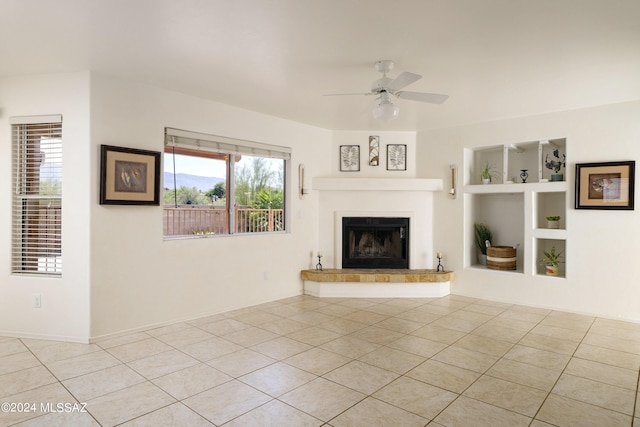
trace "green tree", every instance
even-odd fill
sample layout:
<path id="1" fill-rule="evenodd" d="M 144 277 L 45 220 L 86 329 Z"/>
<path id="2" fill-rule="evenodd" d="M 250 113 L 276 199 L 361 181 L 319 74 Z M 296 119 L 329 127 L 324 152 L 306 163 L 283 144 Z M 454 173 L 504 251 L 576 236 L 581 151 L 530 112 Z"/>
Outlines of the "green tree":
<path id="1" fill-rule="evenodd" d="M 190 188 L 185 186 L 181 186 L 176 190 L 170 190 L 165 192 L 164 200 L 165 204 L 172 204 L 177 203 L 177 205 L 183 205 L 187 204 L 196 205 L 208 204 L 208 201 L 204 195 L 195 187 Z"/>
<path id="2" fill-rule="evenodd" d="M 269 231 L 269 222 L 270 215 L 273 219 L 273 230 L 284 230 L 284 225 L 280 216 L 269 210 L 282 209 L 284 204 L 284 195 L 282 191 L 277 191 L 266 189 L 262 189 L 250 206 L 254 209 L 261 209 L 250 213 L 250 231 Z"/>
<path id="3" fill-rule="evenodd" d="M 195 187 L 188 188 L 182 185 L 178 190 L 178 200 L 180 204 L 194 204 L 192 205 L 202 204 L 202 196 L 199 190 Z"/>
<path id="4" fill-rule="evenodd" d="M 271 169 L 268 159 L 261 157 L 245 157 L 242 163 L 239 163 L 235 173 L 235 202 L 239 205 L 251 205 L 261 190 L 266 189 L 274 177 L 274 173 Z"/>
<path id="5" fill-rule="evenodd" d="M 221 182 L 216 183 L 214 187 L 206 192 L 205 196 L 211 199 L 218 198 L 216 199 L 221 199 L 225 198 L 226 194 L 226 183 L 223 181 L 219 181 Z"/>
<path id="6" fill-rule="evenodd" d="M 58 180 L 42 180 L 39 184 L 39 193 L 42 195 L 56 195 L 61 194 L 61 189 L 62 183 Z"/>
<path id="7" fill-rule="evenodd" d="M 252 208 L 257 209 L 282 209 L 284 202 L 284 195 L 282 191 L 271 191 L 264 189 L 259 192 L 257 196 L 251 205 Z"/>
<path id="8" fill-rule="evenodd" d="M 176 192 L 174 189 L 166 188 L 164 190 L 164 204 L 167 205 L 174 205 L 175 201 L 175 196 Z"/>

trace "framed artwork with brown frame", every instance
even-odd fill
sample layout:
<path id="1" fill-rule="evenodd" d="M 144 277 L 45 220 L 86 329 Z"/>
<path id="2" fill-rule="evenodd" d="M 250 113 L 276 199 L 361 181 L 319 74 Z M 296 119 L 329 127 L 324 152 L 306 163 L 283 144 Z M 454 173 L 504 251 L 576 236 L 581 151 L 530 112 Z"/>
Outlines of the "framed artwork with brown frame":
<path id="1" fill-rule="evenodd" d="M 619 161 L 615 162 L 586 163 L 576 164 L 575 189 L 575 209 L 625 210 L 634 210 L 635 161 Z"/>
<path id="2" fill-rule="evenodd" d="M 106 145 L 101 145 L 100 166 L 100 204 L 125 205 L 159 205 L 160 167 L 161 153 L 152 151 Z"/>

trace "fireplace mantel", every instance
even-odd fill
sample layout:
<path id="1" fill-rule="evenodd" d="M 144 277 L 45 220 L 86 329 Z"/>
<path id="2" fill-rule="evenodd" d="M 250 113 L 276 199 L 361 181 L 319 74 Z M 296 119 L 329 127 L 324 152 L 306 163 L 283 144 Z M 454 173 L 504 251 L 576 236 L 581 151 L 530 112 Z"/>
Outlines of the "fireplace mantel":
<path id="1" fill-rule="evenodd" d="M 434 250 L 432 246 L 433 230 L 433 199 L 439 193 L 443 193 L 443 179 L 436 179 L 389 177 L 353 177 L 353 173 L 345 173 L 344 176 L 313 177 L 312 186 L 318 197 L 319 207 L 319 236 L 317 250 L 324 253 L 323 262 L 327 268 L 342 268 L 342 217 L 398 217 L 409 218 L 412 238 L 409 239 L 409 269 L 433 268 Z"/>
<path id="2" fill-rule="evenodd" d="M 423 191 L 434 192 L 443 190 L 443 183 L 442 179 L 404 178 L 345 178 L 323 177 L 314 177 L 312 180 L 312 189 L 323 191 Z"/>

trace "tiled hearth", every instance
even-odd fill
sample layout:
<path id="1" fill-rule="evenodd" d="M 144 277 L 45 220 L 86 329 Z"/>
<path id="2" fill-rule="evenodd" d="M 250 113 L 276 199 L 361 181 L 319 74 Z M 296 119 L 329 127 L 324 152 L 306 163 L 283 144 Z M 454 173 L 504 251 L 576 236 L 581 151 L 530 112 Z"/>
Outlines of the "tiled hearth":
<path id="1" fill-rule="evenodd" d="M 304 282 L 304 292 L 309 295 L 320 297 L 365 297 L 369 298 L 378 297 L 404 298 L 421 297 L 441 297 L 449 294 L 451 281 L 455 276 L 453 272 L 437 272 L 431 269 L 325 269 L 321 271 L 315 270 L 301 270 L 301 277 Z"/>
<path id="2" fill-rule="evenodd" d="M 305 280 L 311 280 L 319 282 L 334 282 L 401 283 L 413 283 L 420 282 L 424 283 L 447 282 L 451 281 L 455 275 L 453 272 L 437 272 L 431 269 L 417 269 L 413 270 L 407 269 L 325 269 L 321 270 L 302 270 L 301 277 Z"/>

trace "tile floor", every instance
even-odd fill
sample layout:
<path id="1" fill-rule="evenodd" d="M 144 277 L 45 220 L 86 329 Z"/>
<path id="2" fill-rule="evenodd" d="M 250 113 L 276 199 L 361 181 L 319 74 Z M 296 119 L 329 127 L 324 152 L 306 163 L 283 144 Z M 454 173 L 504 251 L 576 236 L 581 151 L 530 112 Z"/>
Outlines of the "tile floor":
<path id="1" fill-rule="evenodd" d="M 103 340 L 89 345 L 28 339 L 0 338 L 0 402 L 8 402 L 16 412 L 0 412 L 0 425 L 41 426 L 212 426 L 466 426 L 640 426 L 638 380 L 640 365 L 640 325 L 567 313 L 453 296 L 431 299 L 323 299 L 301 296 L 187 322 Z"/>

